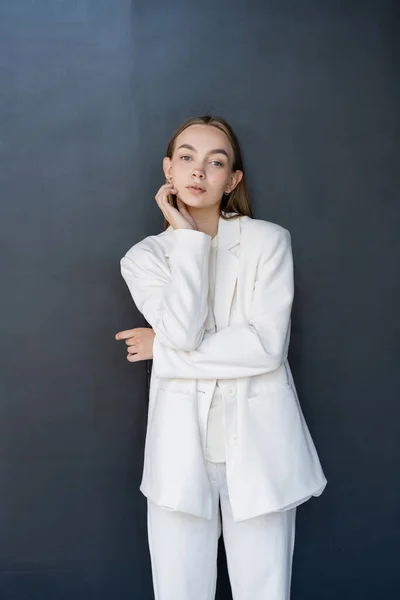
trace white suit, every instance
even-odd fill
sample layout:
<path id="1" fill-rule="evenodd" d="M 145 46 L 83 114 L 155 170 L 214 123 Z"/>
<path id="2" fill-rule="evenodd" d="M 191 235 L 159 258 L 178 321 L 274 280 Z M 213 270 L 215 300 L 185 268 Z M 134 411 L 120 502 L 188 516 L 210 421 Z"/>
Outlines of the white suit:
<path id="1" fill-rule="evenodd" d="M 136 305 L 155 332 L 143 477 L 140 489 L 154 505 L 208 520 L 213 518 L 214 504 L 208 469 L 204 458 L 208 413 L 217 378 L 225 398 L 226 448 L 226 481 L 234 522 L 238 523 L 262 515 L 288 510 L 323 492 L 326 480 L 299 404 L 287 357 L 290 334 L 290 319 L 293 297 L 293 271 L 290 235 L 286 229 L 269 222 L 242 216 L 229 220 L 219 219 L 214 311 L 216 332 L 208 308 L 208 274 L 211 237 L 203 232 L 169 228 L 134 245 L 121 260 L 121 271 Z"/>

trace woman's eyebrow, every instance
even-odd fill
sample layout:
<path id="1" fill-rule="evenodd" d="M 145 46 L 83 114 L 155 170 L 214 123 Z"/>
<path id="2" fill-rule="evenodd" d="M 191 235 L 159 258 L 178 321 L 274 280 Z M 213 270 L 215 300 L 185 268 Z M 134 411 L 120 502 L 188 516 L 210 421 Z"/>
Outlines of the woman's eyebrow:
<path id="1" fill-rule="evenodd" d="M 224 154 L 229 160 L 229 156 L 225 149 L 219 148 L 218 148 L 210 151 L 206 154 L 214 154 L 219 153 Z M 188 149 L 195 152 L 197 152 L 196 151 L 195 147 L 189 144 L 183 144 L 177 149 L 184 148 Z"/>

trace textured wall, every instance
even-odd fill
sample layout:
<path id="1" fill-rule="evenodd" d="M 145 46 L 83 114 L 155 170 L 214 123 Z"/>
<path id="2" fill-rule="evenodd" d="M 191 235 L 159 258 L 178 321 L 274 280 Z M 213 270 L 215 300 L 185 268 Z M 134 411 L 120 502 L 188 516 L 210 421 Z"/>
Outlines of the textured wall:
<path id="1" fill-rule="evenodd" d="M 187 117 L 208 112 L 224 115 L 236 129 L 243 146 L 255 216 L 280 223 L 291 230 L 296 270 L 296 289 L 290 358 L 302 405 L 329 481 L 324 495 L 299 508 L 292 600 L 340 600 L 394 598 L 400 591 L 396 552 L 399 545 L 399 345 L 399 121 L 399 11 L 396 2 L 292 1 L 227 1 L 195 3 L 115 0 L 1 0 L 0 5 L 0 208 L 1 336 L 3 344 L 0 389 L 0 600 L 152 599 L 144 500 L 139 490 L 146 419 L 148 365 L 127 363 L 124 344 L 113 340 L 115 331 L 144 324 L 119 273 L 119 258 L 139 239 L 162 230 L 162 216 L 153 198 L 163 180 L 161 162 L 169 135 Z M 222 552 L 218 600 L 231 598 Z"/>

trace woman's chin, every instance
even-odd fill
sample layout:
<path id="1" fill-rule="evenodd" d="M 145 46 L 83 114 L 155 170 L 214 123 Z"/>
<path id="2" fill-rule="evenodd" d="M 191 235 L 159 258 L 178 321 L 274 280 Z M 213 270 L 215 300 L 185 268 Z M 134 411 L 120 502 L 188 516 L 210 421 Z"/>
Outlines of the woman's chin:
<path id="1" fill-rule="evenodd" d="M 190 195 L 181 196 L 179 197 L 187 206 L 194 207 L 200 207 L 205 205 L 203 198 Z"/>
<path id="2" fill-rule="evenodd" d="M 178 197 L 188 206 L 194 208 L 203 208 L 208 207 L 213 204 L 209 198 L 207 202 L 206 194 L 202 194 L 199 196 L 192 194 L 188 193 Z"/>

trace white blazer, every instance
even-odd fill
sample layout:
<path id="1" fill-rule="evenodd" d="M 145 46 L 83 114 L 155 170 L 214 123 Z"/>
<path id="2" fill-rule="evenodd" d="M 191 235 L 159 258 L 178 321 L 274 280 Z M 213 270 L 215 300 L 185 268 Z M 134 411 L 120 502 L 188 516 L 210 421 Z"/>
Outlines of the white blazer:
<path id="1" fill-rule="evenodd" d="M 301 410 L 287 357 L 290 334 L 290 318 L 294 288 L 290 232 L 277 224 L 244 216 L 229 220 L 219 219 L 214 311 L 216 328 L 210 321 L 208 306 L 208 274 L 211 237 L 203 232 L 169 228 L 160 234 L 147 237 L 129 249 L 121 261 L 121 271 L 136 305 L 155 332 L 143 476 L 140 488 L 144 495 L 162 507 L 210 519 L 212 507 L 211 492 L 205 465 L 207 418 L 217 378 L 226 401 L 226 463 L 229 494 L 235 521 L 245 520 L 265 513 L 286 510 L 322 493 L 327 483 L 317 453 Z"/>

